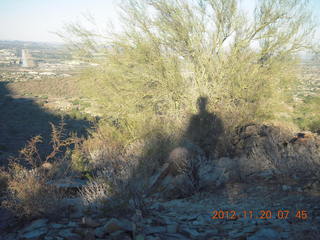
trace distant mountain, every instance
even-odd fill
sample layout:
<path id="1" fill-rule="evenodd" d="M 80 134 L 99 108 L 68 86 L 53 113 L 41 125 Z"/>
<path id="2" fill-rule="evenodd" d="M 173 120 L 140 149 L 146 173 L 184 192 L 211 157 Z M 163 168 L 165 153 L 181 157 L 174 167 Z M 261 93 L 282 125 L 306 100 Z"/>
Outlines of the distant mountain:
<path id="1" fill-rule="evenodd" d="M 37 49 L 41 49 L 56 48 L 60 48 L 64 46 L 64 44 L 60 43 L 55 43 L 39 42 L 23 41 L 13 40 L 15 41 L 7 40 L 0 40 L 0 49 L 3 48 L 20 48 Z"/>

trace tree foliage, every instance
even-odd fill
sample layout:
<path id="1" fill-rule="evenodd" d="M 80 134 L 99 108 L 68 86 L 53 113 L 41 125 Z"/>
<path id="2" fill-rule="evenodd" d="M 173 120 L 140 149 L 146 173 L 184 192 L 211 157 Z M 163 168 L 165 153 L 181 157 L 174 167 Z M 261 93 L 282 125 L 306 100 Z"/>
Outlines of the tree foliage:
<path id="1" fill-rule="evenodd" d="M 85 76 L 86 88 L 96 89 L 90 93 L 101 99 L 108 114 L 129 119 L 140 119 L 160 116 L 180 117 L 195 110 L 197 97 L 207 95 L 210 101 L 210 110 L 218 112 L 229 127 L 253 120 L 264 120 L 280 110 L 296 77 L 295 71 L 298 60 L 297 55 L 300 51 L 315 50 L 313 39 L 316 26 L 306 0 L 258 0 L 253 14 L 247 14 L 241 7 L 240 0 L 124 0 L 121 6 L 121 19 L 123 23 L 123 31 L 104 35 L 99 35 L 79 25 L 71 24 L 67 30 L 71 33 L 73 46 L 99 63 L 99 67 L 89 71 Z M 93 58 L 99 53 L 100 58 Z"/>

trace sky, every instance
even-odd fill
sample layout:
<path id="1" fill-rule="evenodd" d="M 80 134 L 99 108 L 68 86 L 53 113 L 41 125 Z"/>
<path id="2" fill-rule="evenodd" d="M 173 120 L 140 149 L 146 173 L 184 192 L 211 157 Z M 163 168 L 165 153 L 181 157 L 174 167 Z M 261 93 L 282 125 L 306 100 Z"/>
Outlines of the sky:
<path id="1" fill-rule="evenodd" d="M 54 42 L 62 42 L 62 40 L 54 33 L 62 30 L 64 25 L 71 22 L 82 21 L 84 20 L 83 14 L 90 13 L 96 20 L 96 22 L 103 23 L 99 27 L 106 27 L 108 19 L 115 19 L 117 15 L 116 12 L 116 5 L 117 1 L 113 0 L 0 0 L 0 40 L 16 40 L 31 41 Z"/>
<path id="2" fill-rule="evenodd" d="M 64 25 L 71 22 L 83 22 L 83 14 L 87 14 L 90 13 L 95 19 L 101 29 L 106 29 L 108 21 L 112 20 L 115 26 L 119 25 L 119 21 L 117 19 L 117 8 L 116 6 L 119 0 L 0 0 L 0 40 L 13 40 L 30 41 L 53 42 L 62 42 L 62 40 L 54 33 L 62 30 Z M 316 16 L 320 18 L 320 0 L 310 0 Z M 249 10 L 253 8 L 254 0 L 243 0 L 243 6 Z"/>

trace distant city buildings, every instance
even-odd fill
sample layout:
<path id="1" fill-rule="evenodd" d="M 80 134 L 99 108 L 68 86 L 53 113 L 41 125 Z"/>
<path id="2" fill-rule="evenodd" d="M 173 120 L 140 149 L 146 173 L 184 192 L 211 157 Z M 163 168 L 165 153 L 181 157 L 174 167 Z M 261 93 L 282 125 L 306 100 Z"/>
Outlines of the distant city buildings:
<path id="1" fill-rule="evenodd" d="M 28 49 L 22 49 L 22 54 L 20 55 L 22 55 L 21 59 L 22 63 L 22 67 L 27 68 L 31 68 L 35 67 L 35 62 L 34 62 L 31 54 Z"/>
<path id="2" fill-rule="evenodd" d="M 21 64 L 21 57 L 20 59 L 17 55 L 16 57 L 16 51 L 13 49 L 0 49 L 0 66 L 4 66 L 19 65 Z"/>
<path id="3" fill-rule="evenodd" d="M 33 80 L 39 80 L 47 78 L 66 78 L 70 77 L 76 73 L 78 73 L 84 68 L 91 66 L 96 66 L 98 65 L 72 58 L 70 54 L 64 50 L 63 46 L 59 46 L 39 43 L 27 43 L 16 41 L 0 41 L 0 82 L 4 81 L 7 82 L 23 82 Z"/>

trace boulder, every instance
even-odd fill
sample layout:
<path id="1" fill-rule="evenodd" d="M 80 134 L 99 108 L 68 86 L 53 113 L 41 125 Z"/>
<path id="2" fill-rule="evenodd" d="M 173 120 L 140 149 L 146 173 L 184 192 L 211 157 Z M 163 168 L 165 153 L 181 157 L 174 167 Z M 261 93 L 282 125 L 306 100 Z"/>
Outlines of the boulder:
<path id="1" fill-rule="evenodd" d="M 241 178 L 240 177 L 238 166 L 238 159 L 232 159 L 224 157 L 217 160 L 215 164 L 211 162 L 206 162 L 200 165 L 199 169 L 200 187 L 202 189 L 210 187 L 216 187 L 221 186 L 221 185 L 231 181 L 237 181 Z"/>

